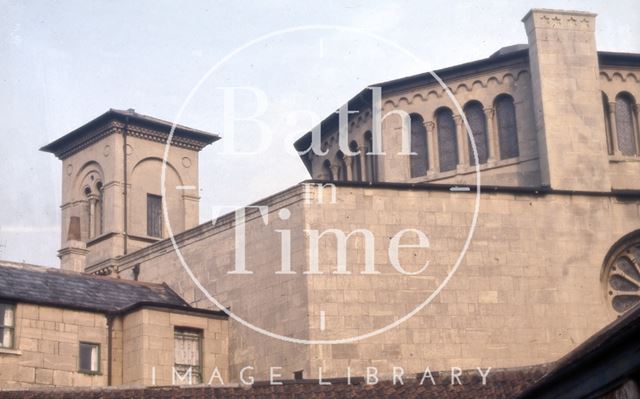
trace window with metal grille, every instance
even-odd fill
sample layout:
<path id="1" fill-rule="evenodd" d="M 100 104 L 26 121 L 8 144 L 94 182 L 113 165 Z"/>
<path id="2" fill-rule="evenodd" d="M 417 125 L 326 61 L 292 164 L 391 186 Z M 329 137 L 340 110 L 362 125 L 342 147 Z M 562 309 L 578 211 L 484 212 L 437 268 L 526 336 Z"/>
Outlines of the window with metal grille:
<path id="1" fill-rule="evenodd" d="M 410 167 L 411 177 L 417 177 L 426 175 L 428 167 L 428 158 L 427 133 L 422 116 L 415 114 L 410 114 L 411 122 L 411 152 L 413 153 L 410 157 Z"/>
<path id="2" fill-rule="evenodd" d="M 629 156 L 633 156 L 638 154 L 634 124 L 633 105 L 635 102 L 628 93 L 621 93 L 616 98 L 616 104 L 615 115 L 619 149 L 622 155 Z"/>
<path id="3" fill-rule="evenodd" d="M 162 237 L 162 198 L 163 197 L 151 194 L 147 194 L 147 235 L 151 237 Z"/>
<path id="4" fill-rule="evenodd" d="M 500 158 L 505 159 L 517 157 L 519 154 L 517 128 L 514 101 L 512 97 L 508 95 L 501 95 L 496 99 L 495 104 L 499 139 L 500 153 Z"/>
<path id="5" fill-rule="evenodd" d="M 486 163 L 488 159 L 488 147 L 486 118 L 482 104 L 476 101 L 472 101 L 465 106 L 464 110 L 466 118 L 472 133 L 473 140 L 476 146 L 478 162 L 482 164 Z M 470 138 L 469 140 L 469 158 L 471 166 L 476 164 Z M 464 135 L 468 137 L 468 133 Z"/>
<path id="6" fill-rule="evenodd" d="M 199 384 L 202 383 L 202 339 L 203 335 L 202 330 L 188 328 L 176 327 L 174 331 L 174 364 L 175 372 L 180 379 L 186 379 L 187 383 Z"/>
<path id="7" fill-rule="evenodd" d="M 436 117 L 438 144 L 438 150 L 440 169 L 441 172 L 449 171 L 455 169 L 458 163 L 458 145 L 456 135 L 456 128 L 452 112 L 449 108 L 443 108 L 436 112 Z"/>
<path id="8" fill-rule="evenodd" d="M 84 342 L 80 342 L 79 347 L 79 371 L 85 373 L 96 374 L 100 372 L 100 348 L 99 344 L 93 343 Z"/>
<path id="9" fill-rule="evenodd" d="M 15 305 L 7 303 L 0 303 L 0 348 L 6 348 L 10 349 L 15 347 Z"/>

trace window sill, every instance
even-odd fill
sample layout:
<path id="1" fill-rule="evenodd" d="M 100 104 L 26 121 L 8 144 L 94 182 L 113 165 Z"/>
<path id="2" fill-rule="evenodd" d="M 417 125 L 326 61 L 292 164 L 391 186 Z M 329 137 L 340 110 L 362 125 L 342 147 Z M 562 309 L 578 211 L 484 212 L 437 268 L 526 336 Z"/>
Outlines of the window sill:
<path id="1" fill-rule="evenodd" d="M 427 182 L 432 182 L 449 178 L 460 175 L 476 174 L 476 167 L 472 165 L 458 165 L 457 169 L 444 172 L 438 172 L 428 171 L 426 176 L 412 178 L 410 182 L 414 183 Z M 479 168 L 481 173 L 486 171 L 514 165 L 535 160 L 539 157 L 530 157 L 528 158 L 520 157 L 511 158 L 502 160 L 495 160 L 479 165 Z"/>
<path id="2" fill-rule="evenodd" d="M 97 371 L 96 371 L 78 370 L 78 373 L 91 376 L 101 376 L 102 374 L 101 372 Z"/>
<path id="3" fill-rule="evenodd" d="M 632 156 L 614 155 L 609 155 L 609 161 L 612 163 L 633 162 L 640 162 L 640 157 L 636 156 Z"/>
<path id="4" fill-rule="evenodd" d="M 19 356 L 23 354 L 22 353 L 20 350 L 16 349 L 4 348 L 0 348 L 0 355 L 3 354 Z"/>
<path id="5" fill-rule="evenodd" d="M 144 235 L 136 235 L 130 234 L 128 237 L 135 240 L 144 241 L 150 243 L 154 243 L 160 241 L 161 241 L 165 238 L 161 237 L 156 237 Z"/>

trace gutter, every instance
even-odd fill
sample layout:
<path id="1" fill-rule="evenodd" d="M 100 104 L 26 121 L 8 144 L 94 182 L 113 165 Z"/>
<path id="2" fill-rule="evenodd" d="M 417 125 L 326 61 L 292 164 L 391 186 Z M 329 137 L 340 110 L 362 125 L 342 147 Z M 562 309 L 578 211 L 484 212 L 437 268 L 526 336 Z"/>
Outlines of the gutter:
<path id="1" fill-rule="evenodd" d="M 110 386 L 112 385 L 112 371 L 113 355 L 112 351 L 113 343 L 113 323 L 115 316 L 111 314 L 106 315 L 107 319 L 108 340 L 107 345 L 107 363 L 108 361 L 107 370 L 107 385 Z"/>

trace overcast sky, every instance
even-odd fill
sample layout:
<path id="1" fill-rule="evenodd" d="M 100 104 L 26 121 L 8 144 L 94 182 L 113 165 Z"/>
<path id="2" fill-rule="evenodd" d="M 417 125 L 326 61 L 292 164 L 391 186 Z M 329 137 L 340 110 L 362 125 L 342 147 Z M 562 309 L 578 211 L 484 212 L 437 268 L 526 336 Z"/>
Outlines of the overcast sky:
<path id="1" fill-rule="evenodd" d="M 371 1 L 272 1 L 268 2 L 200 1 L 179 2 L 159 1 L 83 1 L 1 1 L 0 28 L 0 99 L 3 124 L 1 154 L 0 259 L 58 266 L 61 163 L 53 155 L 39 152 L 38 148 L 112 108 L 135 108 L 137 112 L 173 121 L 197 82 L 224 57 L 249 42 L 282 29 L 304 26 L 308 28 L 267 38 L 240 51 L 214 71 L 186 105 L 180 123 L 225 135 L 221 116 L 223 87 L 251 86 L 265 92 L 268 107 L 260 118 L 271 130 L 269 145 L 258 155 L 224 155 L 220 141 L 200 153 L 201 221 L 211 218 L 212 206 L 245 204 L 278 191 L 308 177 L 299 159 L 288 151 L 292 138 L 309 128 L 369 84 L 486 57 L 503 46 L 527 42 L 521 19 L 530 8 L 561 8 L 597 12 L 597 38 L 599 50 L 640 52 L 640 1 Z M 264 136 L 256 125 L 247 122 L 236 125 L 237 147 L 256 146 Z M 255 113 L 260 103 L 251 91 L 239 92 L 238 115 Z M 309 25 L 336 25 L 354 30 L 326 29 Z M 425 60 L 419 64 L 399 47 Z"/>

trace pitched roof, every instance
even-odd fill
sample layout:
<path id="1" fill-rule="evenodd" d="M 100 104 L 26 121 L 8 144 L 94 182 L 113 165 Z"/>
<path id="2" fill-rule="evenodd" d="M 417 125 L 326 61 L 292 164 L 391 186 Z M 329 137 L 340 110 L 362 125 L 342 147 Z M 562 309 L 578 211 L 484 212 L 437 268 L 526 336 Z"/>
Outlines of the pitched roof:
<path id="1" fill-rule="evenodd" d="M 158 136 L 155 140 L 165 142 L 173 127 L 173 123 L 168 121 L 135 112 L 133 109 L 126 110 L 110 109 L 109 110 L 78 128 L 42 147 L 41 151 L 52 153 L 62 159 L 82 148 L 82 144 L 94 140 L 104 134 L 114 133 L 115 129 L 107 129 L 107 132 L 101 131 L 104 126 L 110 122 L 117 122 L 121 124 L 128 124 L 137 125 L 153 130 Z M 219 135 L 177 124 L 173 132 L 172 145 L 183 145 L 198 150 L 220 139 Z M 142 136 L 151 139 L 152 137 L 147 134 Z"/>
<path id="2" fill-rule="evenodd" d="M 165 284 L 155 284 L 73 272 L 58 269 L 0 261 L 0 299 L 81 310 L 109 313 L 123 312 L 138 305 L 150 305 L 189 310 L 195 310 Z"/>

